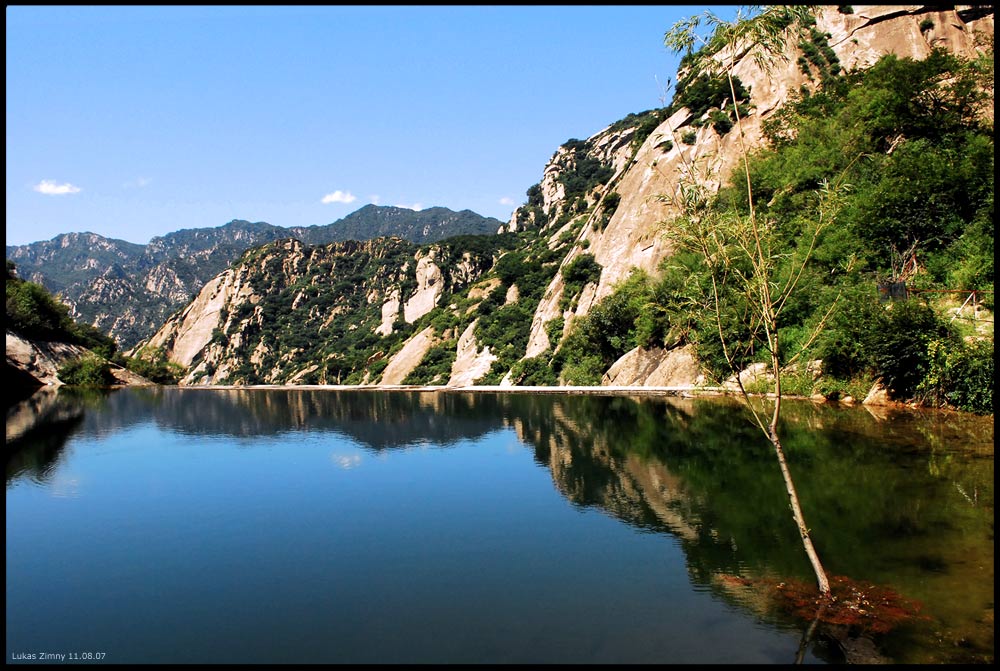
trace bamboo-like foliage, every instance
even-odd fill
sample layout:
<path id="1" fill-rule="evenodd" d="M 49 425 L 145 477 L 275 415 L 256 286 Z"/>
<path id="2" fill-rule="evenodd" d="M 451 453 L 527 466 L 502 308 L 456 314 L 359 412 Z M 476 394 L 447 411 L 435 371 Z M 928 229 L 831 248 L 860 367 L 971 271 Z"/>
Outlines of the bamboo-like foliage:
<path id="1" fill-rule="evenodd" d="M 760 428 L 774 448 L 782 472 L 794 518 L 821 593 L 828 596 L 831 587 L 812 542 L 777 432 L 782 400 L 781 374 L 782 344 L 779 319 L 795 293 L 824 231 L 828 228 L 839 203 L 838 193 L 844 184 L 823 185 L 814 218 L 791 254 L 780 251 L 774 220 L 759 216 L 755 207 L 743 127 L 732 74 L 741 58 L 750 58 L 767 73 L 777 60 L 787 60 L 788 29 L 800 27 L 812 9 L 806 6 L 739 9 L 733 21 L 724 21 L 709 11 L 676 23 L 665 35 L 665 45 L 676 52 L 684 51 L 693 57 L 691 67 L 715 74 L 721 72 L 729 81 L 748 198 L 748 212 L 713 208 L 707 181 L 694 162 L 686 160 L 677 197 L 671 199 L 683 214 L 673 223 L 669 236 L 680 249 L 696 253 L 703 261 L 712 289 L 703 306 L 714 318 L 723 353 L 756 425 Z M 773 381 L 774 405 L 769 417 L 753 403 L 742 381 L 736 348 L 752 346 L 759 341 L 766 349 Z M 736 314 L 749 333 L 748 342 L 740 343 L 727 338 L 723 324 L 724 314 L 731 318 Z M 837 302 L 833 303 L 799 351 L 787 360 L 789 364 L 796 361 L 821 332 Z M 698 29 L 705 24 L 710 30 L 708 37 L 699 36 Z M 692 52 L 699 42 L 703 48 Z"/>

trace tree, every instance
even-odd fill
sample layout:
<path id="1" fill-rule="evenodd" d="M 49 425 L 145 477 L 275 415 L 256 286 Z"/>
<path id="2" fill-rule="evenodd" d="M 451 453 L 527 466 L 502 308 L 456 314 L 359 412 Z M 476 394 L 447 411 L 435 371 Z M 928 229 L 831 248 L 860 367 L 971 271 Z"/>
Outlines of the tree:
<path id="1" fill-rule="evenodd" d="M 733 73 L 739 58 L 751 58 L 767 73 L 777 59 L 786 59 L 787 27 L 807 24 L 812 8 L 800 7 L 770 7 L 757 11 L 738 10 L 733 21 L 724 21 L 710 11 L 678 22 L 664 36 L 665 45 L 675 52 L 686 51 L 684 63 L 711 75 L 721 71 L 729 85 L 731 96 L 729 100 L 735 118 L 747 194 L 746 212 L 736 207 L 715 207 L 707 182 L 693 163 L 686 163 L 686 178 L 681 182 L 678 197 L 671 199 L 681 210 L 682 215 L 672 222 L 671 238 L 682 250 L 694 252 L 711 286 L 703 307 L 715 321 L 723 355 L 754 421 L 773 446 L 785 484 L 792 513 L 822 596 L 830 595 L 830 582 L 814 547 L 781 444 L 778 428 L 782 403 L 782 367 L 796 361 L 820 333 L 836 303 L 832 304 L 798 352 L 788 357 L 783 350 L 782 315 L 796 291 L 824 230 L 828 227 L 837 206 L 837 186 L 825 186 L 804 236 L 791 255 L 779 255 L 778 232 L 773 220 L 759 217 L 754 202 L 745 136 Z M 753 404 L 741 378 L 742 365 L 757 347 L 762 347 L 768 354 L 768 371 L 773 381 L 773 407 L 768 415 Z M 739 340 L 726 332 L 733 321 L 743 325 Z M 703 23 L 712 28 L 707 38 L 700 37 L 698 30 Z M 692 48 L 700 41 L 703 46 L 696 53 Z"/>

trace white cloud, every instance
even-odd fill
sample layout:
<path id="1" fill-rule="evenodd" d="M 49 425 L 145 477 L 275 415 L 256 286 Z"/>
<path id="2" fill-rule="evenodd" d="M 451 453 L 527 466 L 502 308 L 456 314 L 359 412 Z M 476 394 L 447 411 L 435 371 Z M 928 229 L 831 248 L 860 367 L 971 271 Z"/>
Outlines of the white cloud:
<path id="1" fill-rule="evenodd" d="M 423 209 L 423 204 L 418 202 L 411 205 L 403 204 L 397 204 L 396 207 L 397 207 L 419 211 Z"/>
<path id="2" fill-rule="evenodd" d="M 59 195 L 74 194 L 79 192 L 83 189 L 69 183 L 57 184 L 51 180 L 43 180 L 33 187 L 35 191 L 47 195 Z"/>
<path id="3" fill-rule="evenodd" d="M 350 203 L 356 200 L 355 196 L 349 192 L 338 190 L 325 195 L 321 200 L 322 204 L 337 203 Z"/>
<path id="4" fill-rule="evenodd" d="M 346 455 L 334 453 L 331 456 L 332 461 L 344 470 L 349 470 L 356 467 L 361 464 L 362 458 L 358 454 Z"/>
<path id="5" fill-rule="evenodd" d="M 515 204 L 514 200 L 508 197 L 502 197 L 498 202 L 502 205 L 508 206 L 512 206 Z"/>
<path id="6" fill-rule="evenodd" d="M 380 201 L 380 196 L 378 195 L 371 195 L 369 198 L 370 202 L 375 205 L 379 205 Z"/>

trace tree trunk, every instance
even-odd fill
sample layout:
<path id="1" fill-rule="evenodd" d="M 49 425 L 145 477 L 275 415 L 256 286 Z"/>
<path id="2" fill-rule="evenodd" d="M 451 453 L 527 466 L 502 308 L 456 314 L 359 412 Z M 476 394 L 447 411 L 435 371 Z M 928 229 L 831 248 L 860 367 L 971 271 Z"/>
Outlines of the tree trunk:
<path id="1" fill-rule="evenodd" d="M 797 526 L 807 555 L 815 573 L 820 593 L 825 596 L 830 592 L 829 582 L 818 556 L 814 549 L 800 506 L 798 498 L 777 433 L 776 428 L 773 424 L 769 432 L 769 438 L 775 450 L 789 498 L 794 520 Z"/>

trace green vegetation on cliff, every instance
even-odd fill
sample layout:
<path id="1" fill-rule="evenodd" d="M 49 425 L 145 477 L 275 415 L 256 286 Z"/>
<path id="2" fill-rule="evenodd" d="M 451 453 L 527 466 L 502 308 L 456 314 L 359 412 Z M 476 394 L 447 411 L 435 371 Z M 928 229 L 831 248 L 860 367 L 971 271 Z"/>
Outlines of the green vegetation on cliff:
<path id="1" fill-rule="evenodd" d="M 836 193 L 836 219 L 824 232 L 781 316 L 786 354 L 806 345 L 808 357 L 822 359 L 824 374 L 818 381 L 804 372 L 789 375 L 786 390 L 797 394 L 862 395 L 879 379 L 894 398 L 992 413 L 993 356 L 991 320 L 970 321 L 971 308 L 956 317 L 957 309 L 969 294 L 940 294 L 940 290 L 976 290 L 979 307 L 992 308 L 994 242 L 993 201 L 992 51 L 970 62 L 937 49 L 922 62 L 887 55 L 866 71 L 842 72 L 823 35 L 810 25 L 804 27 L 800 44 L 821 84 L 815 92 L 805 88 L 764 124 L 767 144 L 749 157 L 750 179 L 760 219 L 766 222 L 779 274 L 787 274 L 806 249 L 809 227 L 830 185 L 838 179 L 847 186 Z M 597 384 L 612 363 L 632 348 L 694 343 L 700 359 L 720 380 L 729 376 L 721 337 L 734 346 L 730 354 L 742 368 L 767 357 L 766 345 L 747 320 L 745 298 L 729 294 L 720 325 L 704 310 L 712 281 L 703 255 L 678 250 L 654 276 L 636 272 L 582 317 L 574 318 L 565 335 L 561 316 L 545 325 L 553 349 L 513 365 L 513 384 Z M 510 353 L 521 349 L 527 338 L 526 320 L 513 305 L 499 308 L 502 291 L 497 291 L 479 308 L 492 317 L 481 324 L 479 339 Z M 674 103 L 704 114 L 729 96 L 728 83 L 689 71 Z M 562 309 L 572 309 L 582 287 L 600 276 L 600 267 L 588 253 L 563 266 Z M 747 184 L 739 169 L 708 205 L 711 211 L 747 213 Z M 877 284 L 901 279 L 918 292 L 905 301 L 881 302 Z M 514 252 L 497 264 L 507 284 L 526 274 L 525 254 Z M 506 354 L 484 382 L 497 382 L 511 364 Z M 569 142 L 567 149 L 583 149 L 583 143 Z M 528 197 L 541 199 L 536 186 Z M 659 119 L 647 113 L 634 118 Z M 809 340 L 818 326 L 820 337 Z"/>
<path id="2" fill-rule="evenodd" d="M 396 238 L 313 246 L 287 241 L 248 251 L 234 267 L 254 293 L 254 300 L 235 303 L 213 336 L 213 340 L 191 367 L 210 377 L 227 367 L 221 381 L 236 384 L 297 381 L 305 383 L 353 384 L 378 381 L 390 358 L 400 350 L 408 338 L 432 325 L 436 342 L 422 363 L 407 377 L 408 383 L 446 383 L 454 356 L 456 334 L 474 319 L 457 306 L 470 307 L 468 288 L 494 266 L 495 259 L 515 243 L 516 235 L 460 236 L 422 246 Z M 440 272 L 441 291 L 432 310 L 409 323 L 405 320 L 403 306 L 417 288 L 417 258 L 431 258 Z M 383 322 L 383 308 L 397 291 L 400 303 L 389 335 L 375 333 Z"/>
<path id="3" fill-rule="evenodd" d="M 293 236 L 307 244 L 328 244 L 334 241 L 363 240 L 394 236 L 422 244 L 454 236 L 494 234 L 504 222 L 466 210 L 456 212 L 439 206 L 417 211 L 398 207 L 367 205 L 329 225 L 286 228 L 267 223 L 236 220 L 215 228 L 184 229 L 153 238 L 146 246 L 107 238 L 91 233 L 66 233 L 51 240 L 6 248 L 7 257 L 17 263 L 23 278 L 30 279 L 65 297 L 74 307 L 74 317 L 112 335 L 123 349 L 129 349 L 152 334 L 170 315 L 248 249 Z"/>
<path id="4" fill-rule="evenodd" d="M 812 220 L 833 183 L 840 181 L 835 221 L 822 235 L 779 324 L 786 336 L 785 353 L 807 345 L 812 357 L 824 359 L 826 374 L 838 380 L 881 379 L 895 398 L 949 403 L 975 412 L 992 412 L 992 348 L 979 343 L 985 338 L 992 344 L 992 330 L 984 334 L 967 323 L 962 329 L 941 314 L 942 301 L 928 299 L 929 292 L 883 306 L 875 291 L 877 282 L 905 280 L 912 290 L 985 290 L 986 306 L 992 308 L 993 270 L 993 125 L 987 112 L 992 104 L 992 54 L 968 63 L 937 49 L 922 62 L 887 55 L 869 69 L 826 78 L 818 92 L 803 91 L 765 124 L 769 145 L 750 156 L 749 169 L 757 216 L 764 221 L 779 275 L 805 252 Z M 731 292 L 720 324 L 706 317 L 701 305 L 711 290 L 709 268 L 704 257 L 690 253 L 669 258 L 657 292 L 674 298 L 663 305 L 673 323 L 684 325 L 703 362 L 722 379 L 729 374 L 719 330 L 740 368 L 766 355 L 766 345 L 745 317 L 746 299 Z M 710 212 L 749 214 L 745 175 L 739 169 L 708 206 Z M 839 295 L 840 301 L 828 323 L 822 320 Z M 809 334 L 822 325 L 822 336 L 810 343 Z M 733 266 L 732 272 L 752 274 L 752 268 Z"/>
<path id="5" fill-rule="evenodd" d="M 26 338 L 44 341 L 56 341 L 79 345 L 91 349 L 105 358 L 112 358 L 117 348 L 115 341 L 88 324 L 79 324 L 69 316 L 69 307 L 54 298 L 42 285 L 20 279 L 16 274 L 16 265 L 11 261 L 6 259 L 5 280 L 6 306 L 6 328 Z"/>
<path id="6" fill-rule="evenodd" d="M 108 386 L 118 383 L 111 372 L 110 361 L 154 382 L 162 384 L 176 384 L 181 372 L 179 365 L 167 363 L 163 352 L 141 352 L 137 357 L 127 357 L 118 352 L 116 342 L 91 325 L 78 323 L 69 316 L 69 308 L 54 297 L 41 285 L 17 278 L 15 263 L 6 259 L 5 281 L 6 299 L 6 328 L 29 340 L 66 343 L 87 348 L 93 353 L 67 362 L 58 369 L 58 377 L 64 384 L 79 386 Z"/>

